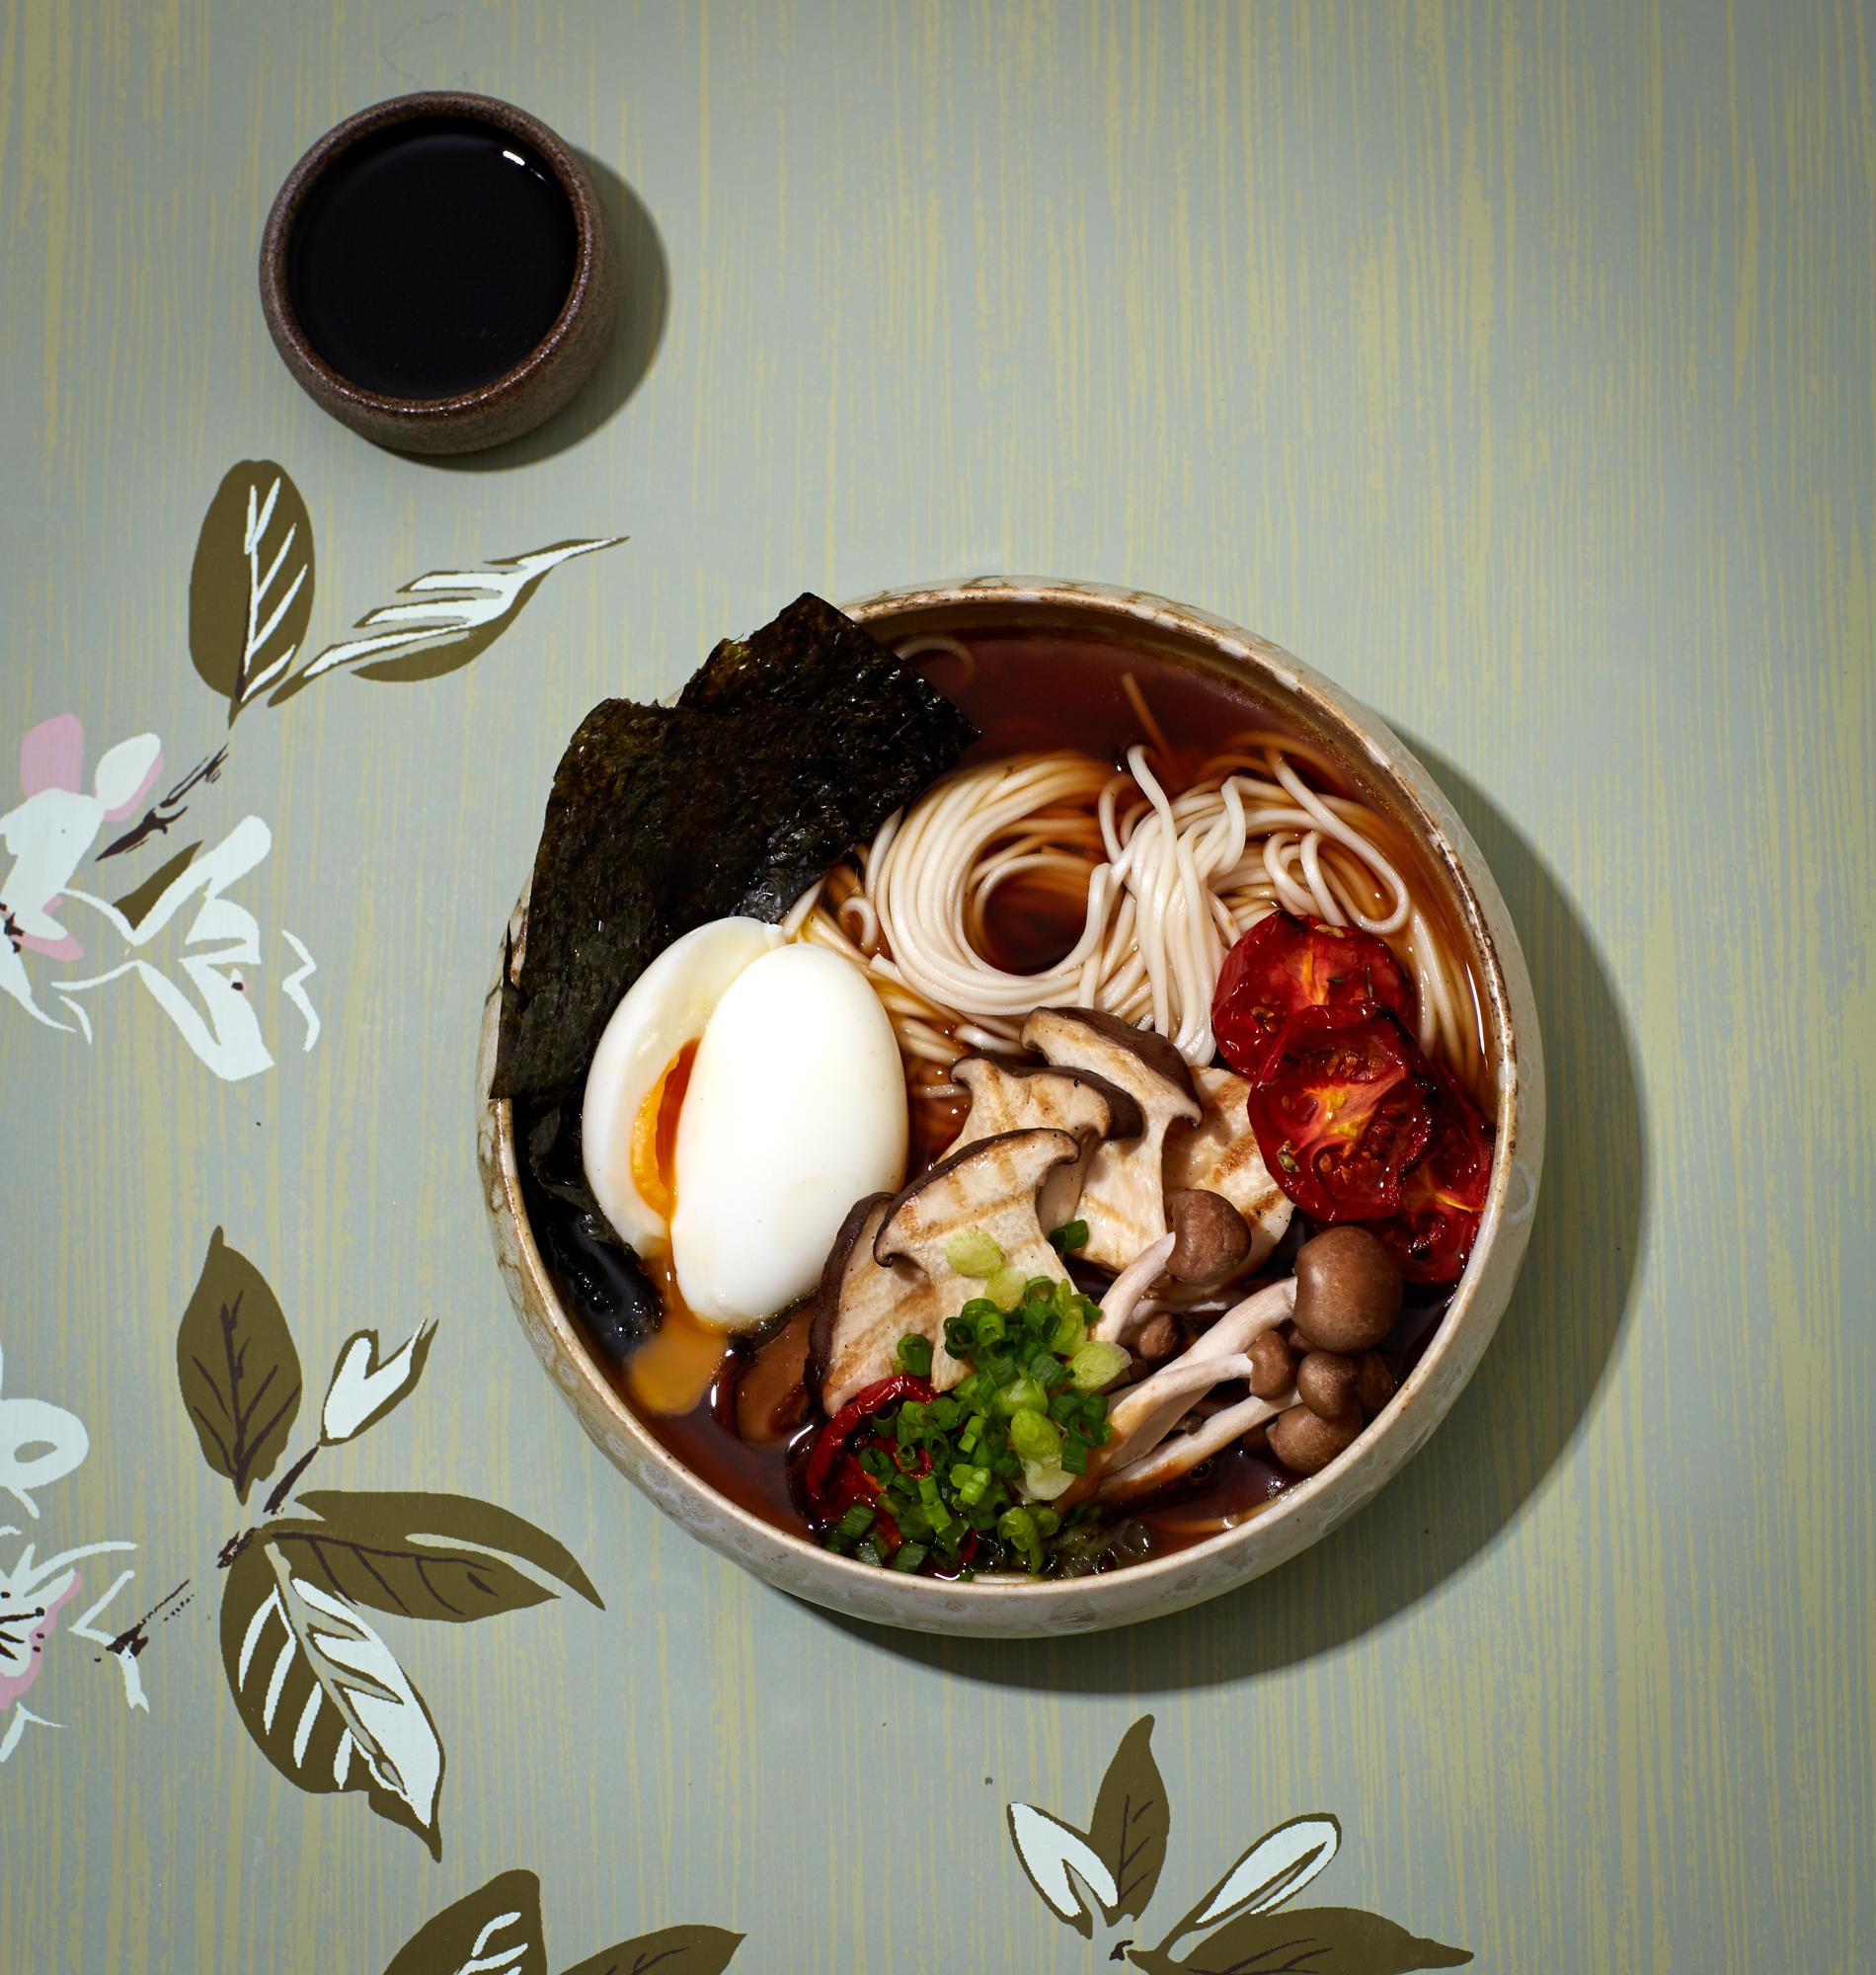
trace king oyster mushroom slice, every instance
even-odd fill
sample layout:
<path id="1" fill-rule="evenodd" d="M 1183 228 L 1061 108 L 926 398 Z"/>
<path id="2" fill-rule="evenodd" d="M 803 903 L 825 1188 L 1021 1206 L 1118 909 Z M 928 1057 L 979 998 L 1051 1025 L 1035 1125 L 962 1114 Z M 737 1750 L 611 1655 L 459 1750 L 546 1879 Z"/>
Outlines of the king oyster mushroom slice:
<path id="1" fill-rule="evenodd" d="M 918 1270 L 902 1263 L 883 1266 L 874 1256 L 874 1242 L 894 1197 L 881 1193 L 858 1201 L 838 1231 L 825 1264 L 811 1329 L 807 1377 L 829 1417 L 865 1386 L 894 1374 L 900 1338 L 914 1332 L 933 1341 L 932 1384 L 944 1390 L 960 1382 L 965 1369 L 944 1350 L 938 1294 Z"/>
<path id="2" fill-rule="evenodd" d="M 1039 1216 L 1038 1196 L 1053 1173 L 1080 1156 L 1081 1145 L 1072 1133 L 1050 1128 L 1003 1133 L 953 1152 L 904 1189 L 889 1206 L 874 1240 L 873 1254 L 882 1265 L 907 1261 L 919 1268 L 936 1294 L 939 1327 L 984 1291 L 983 1280 L 957 1272 L 947 1259 L 946 1246 L 954 1235 L 976 1232 L 990 1236 L 1001 1250 L 1004 1264 L 1028 1278 L 1043 1276 L 1058 1281 L 1063 1273 L 1060 1259 L 1049 1242 Z"/>
<path id="3" fill-rule="evenodd" d="M 1091 1072 L 1115 1084 L 1137 1102 L 1143 1122 L 1136 1136 L 1101 1142 L 1090 1157 L 1075 1217 L 1087 1223 L 1090 1236 L 1079 1257 L 1096 1266 L 1118 1271 L 1167 1232 L 1164 1205 L 1166 1137 L 1174 1124 L 1200 1125 L 1203 1113 L 1190 1067 L 1174 1045 L 1154 1032 L 1138 1029 L 1112 1015 L 1085 1007 L 1039 1008 L 1025 1021 L 1021 1040 L 1057 1067 Z"/>
<path id="4" fill-rule="evenodd" d="M 1043 1064 L 1012 1064 L 973 1055 L 952 1066 L 951 1076 L 971 1094 L 971 1107 L 953 1150 L 1016 1130 L 1042 1128 L 1069 1131 L 1080 1143 L 1081 1156 L 1052 1171 L 1037 1200 L 1039 1217 L 1046 1233 L 1073 1220 L 1089 1158 L 1100 1140 L 1137 1136 L 1144 1122 L 1138 1102 L 1121 1087 L 1094 1073 Z"/>
<path id="5" fill-rule="evenodd" d="M 1164 1182 L 1168 1192 L 1195 1189 L 1219 1194 L 1237 1210 L 1251 1230 L 1253 1247 L 1238 1273 L 1247 1273 L 1260 1265 L 1287 1231 L 1293 1212 L 1292 1204 L 1270 1176 L 1247 1119 L 1248 1082 L 1227 1070 L 1202 1066 L 1191 1073 L 1204 1113 L 1197 1125 L 1176 1124 L 1166 1135 Z"/>

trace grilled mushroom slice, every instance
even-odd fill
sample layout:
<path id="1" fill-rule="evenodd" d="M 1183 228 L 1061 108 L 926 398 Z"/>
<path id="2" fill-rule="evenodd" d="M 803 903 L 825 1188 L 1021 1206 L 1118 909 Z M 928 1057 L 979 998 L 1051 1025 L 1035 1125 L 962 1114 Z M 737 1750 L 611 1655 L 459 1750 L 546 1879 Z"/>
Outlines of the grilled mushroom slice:
<path id="1" fill-rule="evenodd" d="M 1135 1098 L 1095 1073 L 1046 1064 L 1013 1064 L 974 1055 L 953 1066 L 950 1075 L 971 1093 L 971 1107 L 953 1150 L 1016 1130 L 1044 1128 L 1070 1131 L 1082 1145 L 1081 1157 L 1053 1171 L 1039 1195 L 1038 1216 L 1047 1232 L 1073 1220 L 1089 1157 L 1101 1139 L 1136 1137 L 1144 1120 Z"/>
<path id="2" fill-rule="evenodd" d="M 1152 1032 L 1136 1029 L 1115 1016 L 1086 1007 L 1039 1008 L 1025 1022 L 1021 1040 L 1057 1067 L 1091 1072 L 1118 1086 L 1139 1105 L 1142 1128 L 1133 1137 L 1103 1141 L 1090 1157 L 1075 1217 L 1088 1223 L 1089 1240 L 1081 1254 L 1089 1263 L 1117 1272 L 1166 1234 L 1164 1153 L 1167 1132 L 1176 1124 L 1200 1125 L 1203 1113 L 1190 1067 L 1172 1043 Z"/>
<path id="3" fill-rule="evenodd" d="M 965 1371 L 943 1348 L 939 1298 L 921 1271 L 904 1263 L 882 1265 L 874 1255 L 874 1242 L 894 1197 L 879 1193 L 857 1202 L 837 1233 L 824 1268 L 810 1334 L 807 1379 L 829 1417 L 860 1389 L 894 1373 L 899 1340 L 910 1332 L 933 1340 L 932 1384 L 941 1390 L 957 1383 Z"/>
<path id="4" fill-rule="evenodd" d="M 1001 1250 L 1004 1265 L 1026 1277 L 1061 1278 L 1061 1262 L 1048 1241 L 1039 1217 L 1038 1196 L 1053 1173 L 1080 1156 L 1081 1144 L 1071 1132 L 1037 1128 L 1007 1133 L 956 1150 L 903 1190 L 889 1206 L 873 1241 L 873 1254 L 882 1265 L 909 1262 L 921 1270 L 935 1293 L 939 1327 L 984 1290 L 982 1280 L 957 1272 L 947 1259 L 946 1246 L 954 1234 L 977 1233 L 989 1236 Z"/>
<path id="5" fill-rule="evenodd" d="M 1248 1082 L 1226 1070 L 1201 1066 L 1191 1074 L 1204 1111 L 1198 1125 L 1177 1124 L 1168 1131 L 1165 1143 L 1165 1185 L 1169 1191 L 1196 1189 L 1220 1195 L 1234 1207 L 1252 1231 L 1251 1248 L 1238 1273 L 1258 1267 L 1287 1231 L 1294 1207 L 1270 1176 L 1247 1119 Z"/>

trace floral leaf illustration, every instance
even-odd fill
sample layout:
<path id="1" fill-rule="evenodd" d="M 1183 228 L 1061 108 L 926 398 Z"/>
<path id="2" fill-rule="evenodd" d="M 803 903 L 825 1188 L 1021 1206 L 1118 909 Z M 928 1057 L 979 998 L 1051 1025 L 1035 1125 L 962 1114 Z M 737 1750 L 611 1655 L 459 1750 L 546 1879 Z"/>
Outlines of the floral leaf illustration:
<path id="1" fill-rule="evenodd" d="M 1290 1820 L 1259 1839 L 1242 1855 L 1213 1889 L 1182 1920 L 1171 1938 L 1217 1925 L 1241 1913 L 1261 1914 L 1282 1905 L 1316 1877 L 1332 1860 L 1340 1845 L 1341 1828 L 1333 1816 L 1308 1815 Z"/>
<path id="2" fill-rule="evenodd" d="M 288 669 L 305 635 L 315 590 L 311 519 L 300 494 L 281 467 L 266 460 L 240 462 L 222 478 L 199 532 L 190 580 L 189 638 L 192 658 L 198 675 L 228 701 L 229 721 Z"/>
<path id="3" fill-rule="evenodd" d="M 603 1610 L 603 1602 L 572 1552 L 540 1529 L 508 1510 L 462 1495 L 425 1492 L 310 1491 L 298 1498 L 299 1505 L 330 1525 L 381 1544 L 422 1544 L 426 1539 L 518 1559 Z M 379 1597 L 359 1599 L 378 1610 L 399 1611 Z M 555 1595 L 543 1590 L 529 1604 Z M 477 1559 L 479 1568 L 489 1566 L 487 1555 Z"/>
<path id="4" fill-rule="evenodd" d="M 401 588 L 398 595 L 416 600 L 390 603 L 365 613 L 354 628 L 368 634 L 328 647 L 275 686 L 269 703 L 281 704 L 318 676 L 347 668 L 375 680 L 412 681 L 441 676 L 471 663 L 511 622 L 551 571 L 568 560 L 619 544 L 624 537 L 565 540 L 515 557 L 495 559 L 484 570 L 429 572 Z"/>
<path id="5" fill-rule="evenodd" d="M 280 1520 L 264 1525 L 256 1539 L 278 1549 L 295 1575 L 354 1604 L 406 1618 L 434 1621 L 465 1622 L 549 1602 L 556 1592 L 485 1550 L 445 1546 L 418 1540 L 395 1511 L 400 1498 L 322 1491 L 318 1496 L 323 1520 Z M 484 1504 L 464 1503 L 467 1510 L 482 1511 Z"/>
<path id="6" fill-rule="evenodd" d="M 1109 1865 L 1081 1834 L 1032 1805 L 1012 1803 L 1008 1809 L 1011 1838 L 1026 1873 L 1052 1910 L 1085 1938 L 1092 1938 L 1095 1910 L 1105 1913 L 1118 1911 L 1120 1894 Z M 1097 1906 L 1091 1908 L 1083 1891 L 1092 1895 Z"/>
<path id="7" fill-rule="evenodd" d="M 329 1446 L 341 1444 L 355 1437 L 400 1402 L 414 1387 L 424 1369 L 435 1328 L 434 1320 L 424 1322 L 400 1348 L 380 1361 L 377 1332 L 358 1331 L 341 1348 L 322 1409 L 321 1441 Z"/>
<path id="8" fill-rule="evenodd" d="M 1292 1975 L 1292 1971 L 1307 1971 L 1307 1975 L 1410 1975 L 1410 1971 L 1454 1967 L 1471 1962 L 1471 1952 L 1414 1936 L 1382 1916 L 1348 1908 L 1300 1908 L 1281 1912 L 1247 1913 L 1215 1930 L 1182 1955 L 1170 1953 L 1167 1947 L 1129 1950 L 1129 1958 L 1147 1975 Z"/>
<path id="9" fill-rule="evenodd" d="M 1104 1915 L 1110 1925 L 1123 1916 L 1139 1917 L 1151 1898 L 1165 1860 L 1170 1824 L 1165 1786 L 1149 1747 L 1154 1718 L 1148 1714 L 1134 1723 L 1123 1739 L 1101 1783 L 1088 1835 L 1092 1847 L 1110 1868 L 1118 1893 Z"/>
<path id="10" fill-rule="evenodd" d="M 131 927 L 139 926 L 176 879 L 183 875 L 200 848 L 200 838 L 188 844 L 130 891 L 115 902 L 115 908 Z"/>
<path id="11" fill-rule="evenodd" d="M 274 1544 L 254 1540 L 234 1558 L 223 1594 L 220 1636 L 224 1668 L 243 1725 L 276 1771 L 308 1792 L 362 1791 L 376 1814 L 417 1833 L 439 1858 L 438 1799 L 445 1758 L 430 1715 L 387 1645 L 352 1607 L 318 1584 L 297 1578 Z"/>
<path id="12" fill-rule="evenodd" d="M 744 1938 L 742 1935 L 709 1926 L 680 1926 L 660 1931 L 597 1953 L 566 1971 L 566 1975 L 722 1975 Z"/>
<path id="13" fill-rule="evenodd" d="M 301 1397 L 300 1364 L 283 1313 L 255 1264 L 226 1244 L 217 1226 L 177 1336 L 178 1379 L 206 1462 L 233 1483 L 238 1501 L 245 1503 L 254 1482 L 271 1474 L 284 1449 Z"/>
<path id="14" fill-rule="evenodd" d="M 538 1875 L 524 1869 L 506 1871 L 434 1916 L 397 1952 L 384 1975 L 547 1975 Z"/>

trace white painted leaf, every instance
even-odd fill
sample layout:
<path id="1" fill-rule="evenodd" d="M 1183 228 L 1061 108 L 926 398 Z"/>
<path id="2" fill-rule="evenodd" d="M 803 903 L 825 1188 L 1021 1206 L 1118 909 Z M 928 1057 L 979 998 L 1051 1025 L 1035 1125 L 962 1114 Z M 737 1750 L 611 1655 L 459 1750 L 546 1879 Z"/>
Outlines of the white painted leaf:
<path id="1" fill-rule="evenodd" d="M 398 594 L 411 600 L 386 604 L 365 613 L 354 627 L 365 634 L 325 648 L 295 672 L 280 680 L 270 697 L 274 704 L 290 697 L 314 679 L 336 670 L 352 669 L 376 679 L 407 680 L 438 677 L 472 661 L 512 620 L 552 569 L 574 558 L 619 544 L 623 537 L 567 540 L 509 558 L 498 558 L 482 570 L 428 572 L 404 586 Z"/>
<path id="2" fill-rule="evenodd" d="M 388 1646 L 351 1603 L 294 1574 L 263 1535 L 236 1558 L 224 1595 L 221 1635 L 224 1665 L 244 1725 L 274 1767 L 308 1791 L 362 1790 L 379 1814 L 419 1832 L 434 1855 L 441 1855 L 436 1809 L 445 1756 L 429 1712 Z"/>
<path id="3" fill-rule="evenodd" d="M 341 1349 L 322 1411 L 322 1440 L 332 1446 L 352 1439 L 395 1405 L 415 1383 L 425 1365 L 435 1324 L 428 1320 L 399 1348 L 380 1361 L 376 1331 L 356 1332 Z"/>
<path id="4" fill-rule="evenodd" d="M 1014 1802 L 1008 1811 L 1011 1836 L 1024 1869 L 1047 1903 L 1061 1919 L 1091 1927 L 1094 1916 L 1073 1881 L 1077 1877 L 1107 1910 L 1119 1905 L 1119 1893 L 1113 1873 L 1085 1837 L 1034 1806 Z"/>
<path id="5" fill-rule="evenodd" d="M 1197 1911 L 1191 1926 L 1208 1929 L 1239 1913 L 1258 1914 L 1282 1905 L 1326 1868 L 1339 1847 L 1341 1829 L 1334 1818 L 1322 1815 L 1304 1815 L 1281 1825 L 1250 1847 Z"/>

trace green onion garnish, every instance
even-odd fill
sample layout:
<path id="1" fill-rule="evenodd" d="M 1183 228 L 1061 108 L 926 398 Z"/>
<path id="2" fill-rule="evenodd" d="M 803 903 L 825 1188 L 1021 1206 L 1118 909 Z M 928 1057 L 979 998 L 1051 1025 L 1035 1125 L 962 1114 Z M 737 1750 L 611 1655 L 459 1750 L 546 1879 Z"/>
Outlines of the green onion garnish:
<path id="1" fill-rule="evenodd" d="M 1065 1254 L 1085 1247 L 1090 1237 L 1090 1227 L 1084 1220 L 1074 1220 L 1053 1230 L 1048 1237 L 1052 1245 L 1060 1253 Z"/>
<path id="2" fill-rule="evenodd" d="M 1001 1266 L 990 1276 L 985 1288 L 988 1298 L 998 1310 L 1006 1313 L 1014 1310 L 1024 1302 L 1025 1280 L 1015 1267 Z"/>
<path id="3" fill-rule="evenodd" d="M 957 1232 L 947 1239 L 944 1258 L 957 1274 L 979 1279 L 992 1277 L 1004 1266 L 1004 1253 L 999 1243 L 990 1235 L 980 1230 L 974 1229 Z"/>
<path id="4" fill-rule="evenodd" d="M 899 1340 L 897 1353 L 897 1368 L 901 1373 L 920 1378 L 928 1377 L 932 1368 L 933 1348 L 929 1339 L 918 1333 L 908 1333 Z"/>

